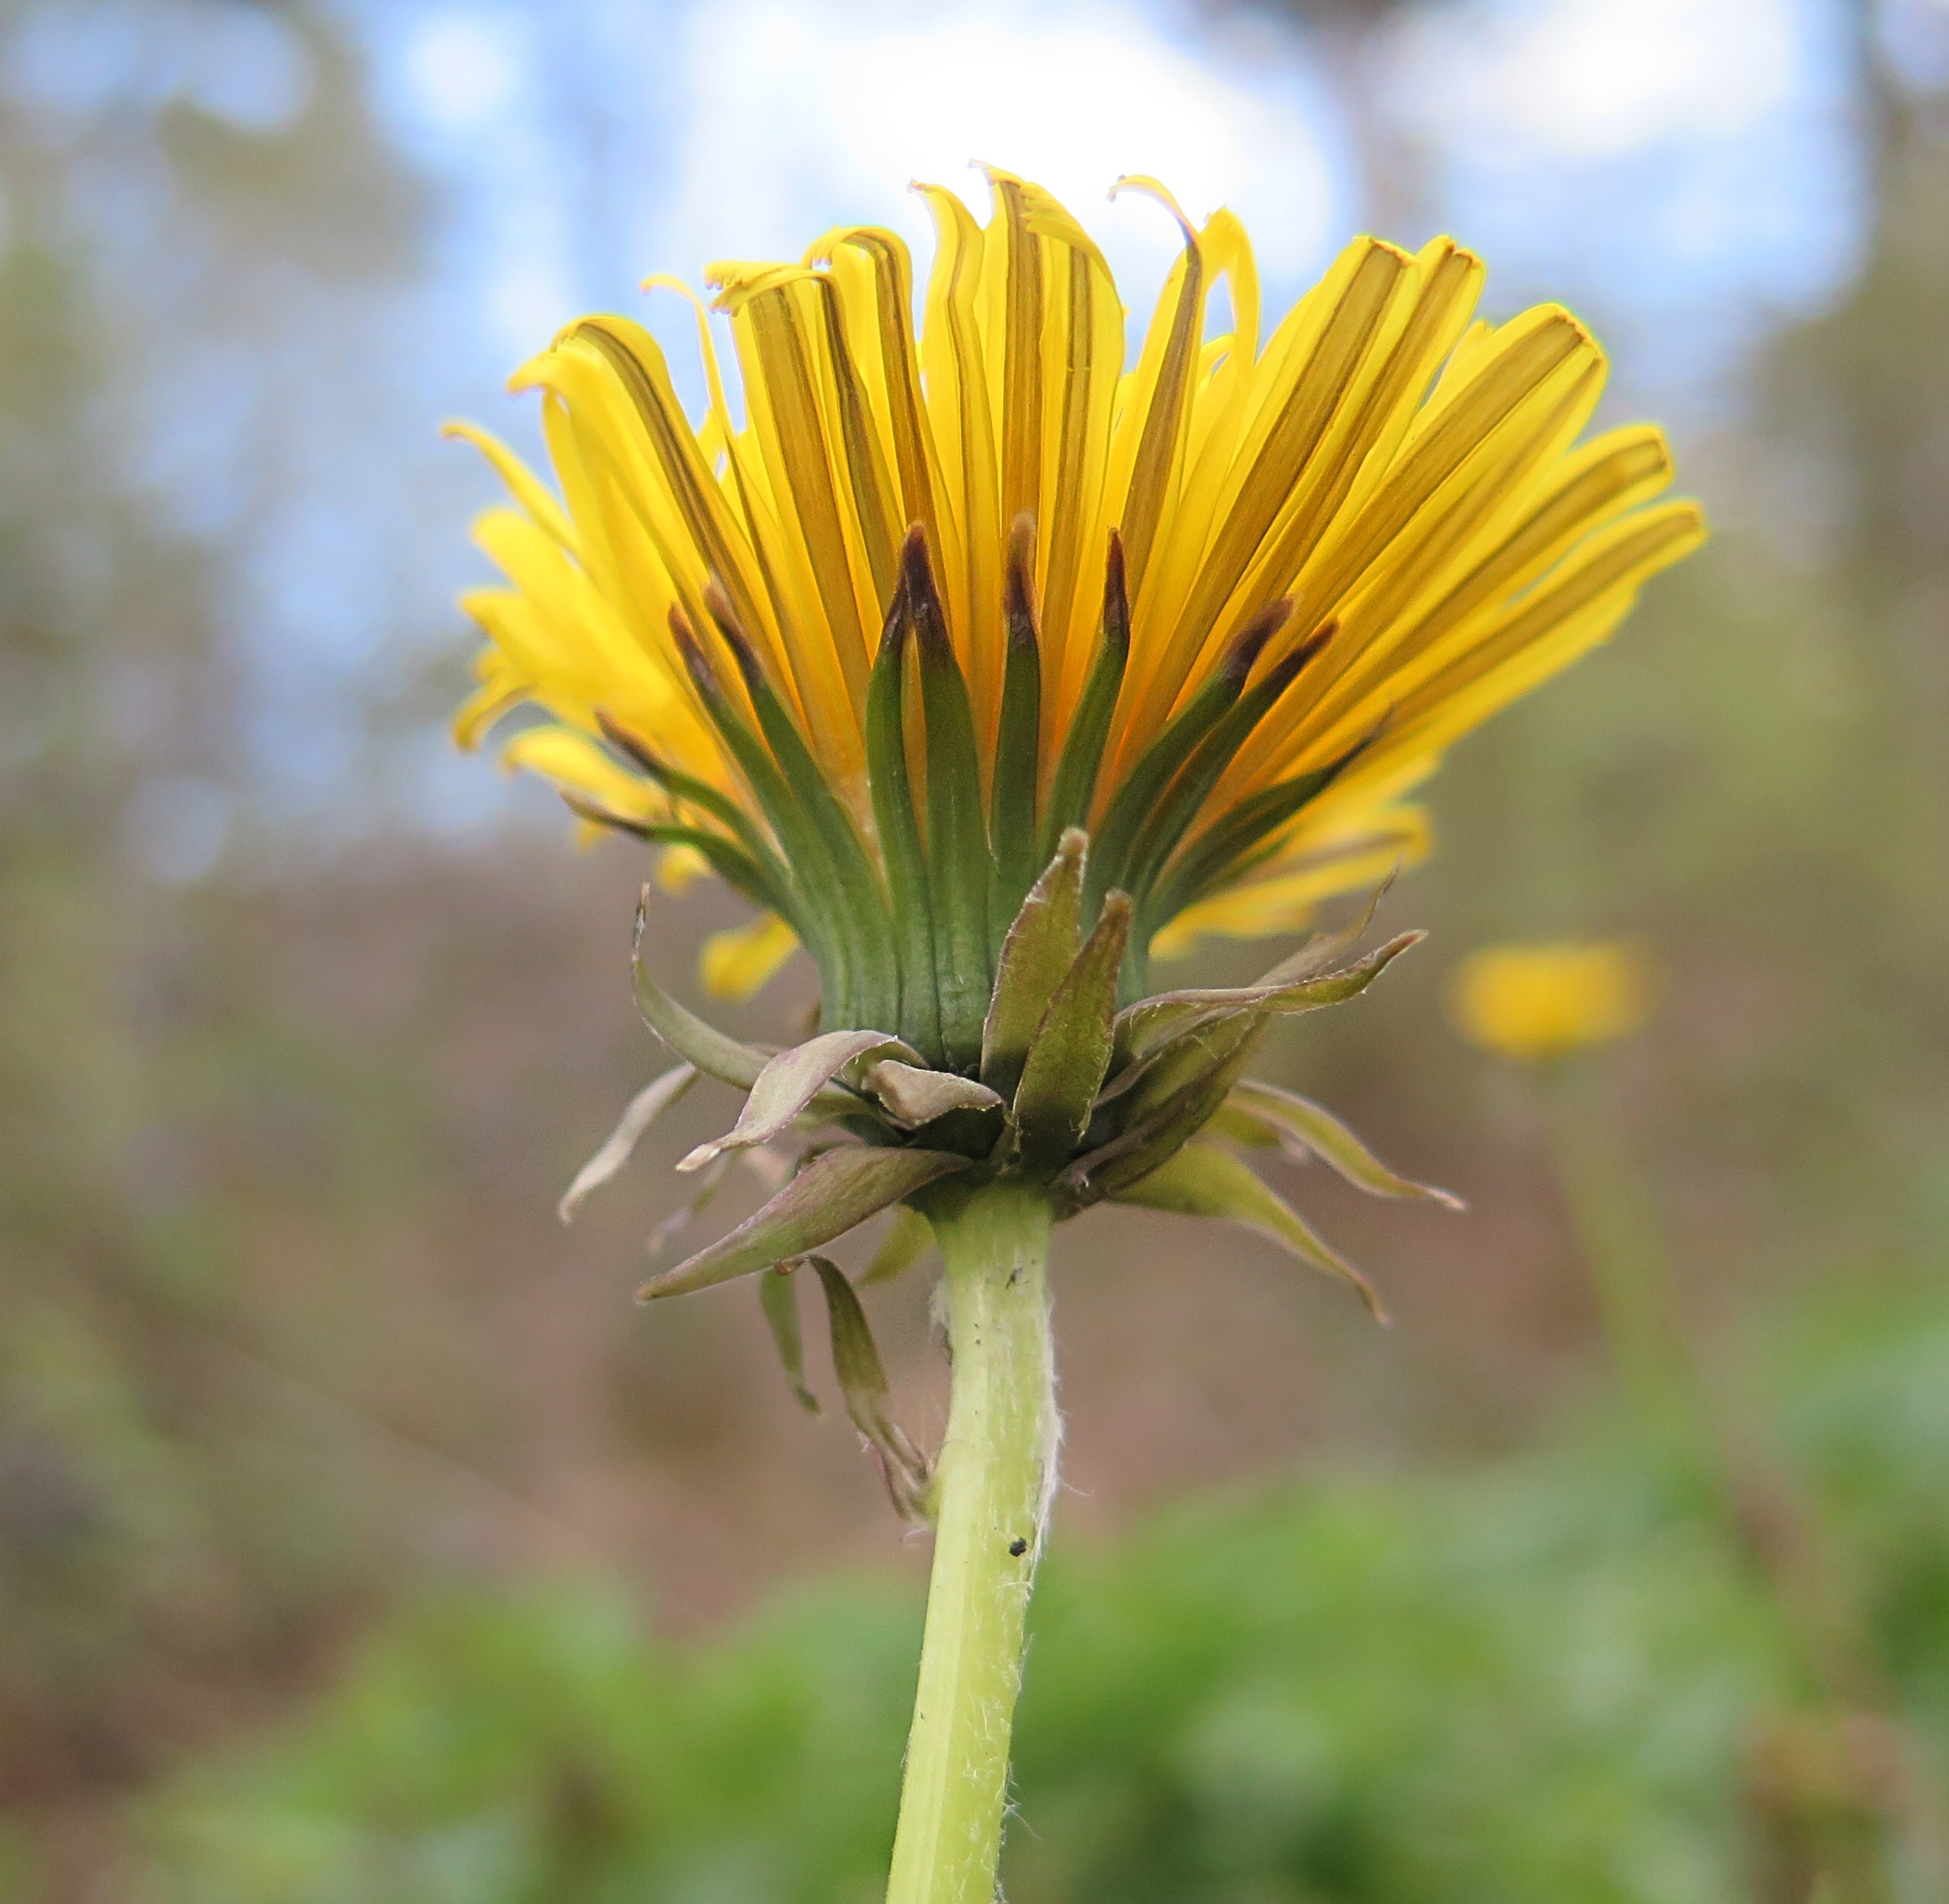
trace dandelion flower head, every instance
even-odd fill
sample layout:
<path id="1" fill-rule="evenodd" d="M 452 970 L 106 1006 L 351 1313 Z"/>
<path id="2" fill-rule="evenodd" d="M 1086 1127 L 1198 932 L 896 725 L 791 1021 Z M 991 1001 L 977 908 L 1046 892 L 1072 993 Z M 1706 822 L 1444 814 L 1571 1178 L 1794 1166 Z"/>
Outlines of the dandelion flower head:
<path id="1" fill-rule="evenodd" d="M 802 941 L 818 965 L 828 1025 L 895 1024 L 924 1050 L 943 1044 L 950 993 L 984 998 L 1001 936 L 1065 827 L 1090 832 L 1092 904 L 1121 889 L 1133 907 L 1133 972 L 1208 932 L 1250 936 L 1292 930 L 1320 901 L 1425 851 L 1425 822 L 1410 796 L 1455 739 L 1609 636 L 1646 580 L 1703 539 L 1696 505 L 1661 499 L 1673 469 L 1658 430 L 1631 425 L 1580 441 L 1606 381 L 1605 356 L 1581 322 L 1550 303 L 1494 325 L 1475 316 L 1484 267 L 1447 238 L 1413 252 L 1364 236 L 1282 317 L 1266 317 L 1246 232 L 1223 210 L 1195 226 L 1155 181 L 1124 180 L 1179 221 L 1183 244 L 1127 369 L 1124 305 L 1099 247 L 1065 207 L 1034 184 L 993 169 L 986 225 L 953 192 L 921 185 L 937 238 L 918 316 L 908 250 L 885 229 L 835 229 L 794 263 L 722 263 L 707 273 L 741 372 L 743 415 L 732 412 L 702 303 L 697 309 L 708 402 L 695 420 L 678 403 L 662 346 L 632 319 L 595 315 L 572 323 L 512 381 L 540 394 L 554 487 L 470 425 L 512 495 L 477 530 L 507 581 L 465 599 L 487 639 L 458 732 L 470 745 L 516 708 L 532 711 L 503 753 L 559 786 L 587 824 L 635 831 L 665 848 L 667 884 L 707 867 L 753 900 L 757 919 L 708 956 L 716 989 L 748 991 Z"/>

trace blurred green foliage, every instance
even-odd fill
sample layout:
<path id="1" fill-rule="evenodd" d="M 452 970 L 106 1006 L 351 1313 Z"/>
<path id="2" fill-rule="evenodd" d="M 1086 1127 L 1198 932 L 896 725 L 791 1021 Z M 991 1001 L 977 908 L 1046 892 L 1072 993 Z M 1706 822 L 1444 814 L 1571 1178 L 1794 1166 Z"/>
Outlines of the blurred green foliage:
<path id="1" fill-rule="evenodd" d="M 1755 1726 L 1806 1698 L 1767 1602 L 1736 1562 L 1697 1491 L 1615 1421 L 1597 1419 L 1550 1451 L 1446 1475 L 1338 1479 L 1205 1500 L 1099 1547 L 1058 1544 L 1037 1599 L 1006 1878 L 1016 1904 L 1334 1900 L 1341 1904 L 1705 1904 L 1745 1894 L 1759 1824 L 1740 1775 Z M 838 1579 L 794 1592 L 707 1646 L 646 1639 L 620 1588 L 575 1582 L 440 1599 L 394 1618 L 303 1725 L 185 1779 L 148 1812 L 148 1857 L 128 1894 L 175 1904 L 866 1904 L 881 1885 L 919 1621 L 915 1600 L 870 1579 Z M 1783 1330 L 1769 1378 L 1788 1443 L 1817 1488 L 1937 1776 L 1949 1752 L 1949 1311 L 1935 1293 L 1896 1302 L 1832 1297 Z"/>

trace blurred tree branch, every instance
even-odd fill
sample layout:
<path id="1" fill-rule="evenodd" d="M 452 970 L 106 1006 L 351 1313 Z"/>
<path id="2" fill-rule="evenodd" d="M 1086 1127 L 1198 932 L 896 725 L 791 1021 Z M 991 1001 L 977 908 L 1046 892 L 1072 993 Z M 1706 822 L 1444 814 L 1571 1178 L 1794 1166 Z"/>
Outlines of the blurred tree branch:
<path id="1" fill-rule="evenodd" d="M 1205 11 L 1213 17 L 1263 20 L 1283 30 L 1317 66 L 1341 116 L 1357 183 L 1363 229 L 1397 243 L 1419 242 L 1431 214 L 1426 154 L 1388 106 L 1386 82 L 1398 36 L 1413 21 L 1454 3 L 1454 0 L 1205 0 Z"/>

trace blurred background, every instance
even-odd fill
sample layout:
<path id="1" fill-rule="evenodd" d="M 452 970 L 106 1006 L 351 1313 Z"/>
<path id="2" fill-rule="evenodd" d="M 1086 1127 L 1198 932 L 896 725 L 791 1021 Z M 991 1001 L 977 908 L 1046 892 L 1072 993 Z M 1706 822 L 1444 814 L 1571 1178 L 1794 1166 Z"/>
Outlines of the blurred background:
<path id="1" fill-rule="evenodd" d="M 47 1902 L 869 1899 L 888 1834 L 924 1573 L 842 1419 L 807 1420 L 785 1390 L 748 1289 L 636 1311 L 645 1235 L 677 1205 L 669 1162 L 730 1114 L 701 1091 L 568 1230 L 555 1199 L 658 1061 L 626 983 L 638 857 L 620 842 L 578 857 L 552 797 L 448 743 L 473 644 L 452 597 L 486 571 L 465 535 L 492 481 L 437 426 L 460 413 L 533 445 L 506 373 L 581 310 L 648 310 L 693 379 L 687 314 L 636 284 L 720 257 L 788 257 L 841 218 L 925 233 L 904 184 L 989 159 L 1046 182 L 1097 231 L 1141 316 L 1174 236 L 1155 207 L 1101 196 L 1121 172 L 1161 175 L 1195 213 L 1239 210 L 1280 306 L 1360 228 L 1412 244 L 1446 229 L 1487 257 L 1493 313 L 1560 298 L 1612 345 L 1609 420 L 1658 417 L 1718 530 L 1602 652 L 1459 750 L 1432 789 L 1442 851 L 1387 902 L 1435 937 L 1360 1007 L 1286 1027 L 1268 1069 L 1348 1116 L 1392 1163 L 1466 1194 L 1469 1214 L 1367 1202 L 1319 1170 L 1270 1168 L 1388 1293 L 1391 1333 L 1256 1243 L 1111 1212 L 1061 1237 L 1066 1483 L 1029 1672 L 1009 1883 L 1016 1898 L 1658 1903 L 1932 1897 L 1949 1702 L 1949 14 L 1943 0 L 1325 0 L 879 5 L 870 0 L 0 0 L 0 1895 Z M 1442 1006 L 1454 962 L 1490 941 L 1594 936 L 1640 941 L 1664 973 L 1649 1028 L 1592 1063 L 1573 1112 L 1606 1160 L 1584 1202 L 1553 1162 L 1549 1094 L 1457 1040 Z M 1586 1269 L 1593 1246 L 1668 1277 L 1761 1536 L 1745 1544 L 1621 1400 Z M 903 1418 L 935 1436 L 945 1382 L 917 1275 L 872 1302 Z M 1779 1585 L 1806 1576 L 1852 1650 L 1846 1710 L 1793 1641 Z M 699 890 L 657 916 L 657 968 L 674 980 L 735 903 Z M 796 967 L 743 1013 L 760 1038 L 804 998 Z M 1870 1813 L 1892 1850 L 1857 1884 L 1842 1842 Z M 1264 961 L 1233 947 L 1196 968 L 1230 981 Z"/>

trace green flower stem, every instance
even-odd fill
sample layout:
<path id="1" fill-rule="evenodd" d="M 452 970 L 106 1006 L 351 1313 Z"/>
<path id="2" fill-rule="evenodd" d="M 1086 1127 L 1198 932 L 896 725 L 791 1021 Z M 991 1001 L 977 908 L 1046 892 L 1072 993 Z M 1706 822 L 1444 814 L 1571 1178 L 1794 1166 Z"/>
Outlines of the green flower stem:
<path id="1" fill-rule="evenodd" d="M 888 1890 L 888 1904 L 993 1904 L 1007 1791 L 1010 1737 L 1021 1674 L 1025 1614 L 1042 1540 L 1054 1469 L 1058 1426 L 1046 1267 L 1053 1214 L 1044 1195 L 1021 1184 L 1002 1182 L 965 1194 L 943 1187 L 928 1212 L 943 1258 L 953 1382 L 950 1418 L 935 1482 L 935 1548 L 919 1682 Z"/>
<path id="2" fill-rule="evenodd" d="M 1671 1262 L 1650 1193 L 1612 1125 L 1586 1062 L 1561 1060 L 1543 1077 L 1550 1146 L 1559 1184 L 1590 1275 L 1606 1341 L 1622 1388 L 1643 1426 L 1656 1436 L 1677 1440 L 1705 1459 L 1710 1434 L 1699 1371 L 1691 1357 L 1677 1302 Z"/>

